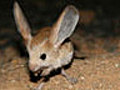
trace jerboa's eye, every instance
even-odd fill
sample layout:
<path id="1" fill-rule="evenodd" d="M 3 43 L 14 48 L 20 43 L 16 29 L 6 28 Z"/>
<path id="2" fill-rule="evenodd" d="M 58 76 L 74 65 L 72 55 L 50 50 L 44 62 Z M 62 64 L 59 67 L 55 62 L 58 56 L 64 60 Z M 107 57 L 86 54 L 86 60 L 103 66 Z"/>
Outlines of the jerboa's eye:
<path id="1" fill-rule="evenodd" d="M 40 55 L 40 59 L 45 60 L 46 58 L 46 54 L 44 53 Z"/>

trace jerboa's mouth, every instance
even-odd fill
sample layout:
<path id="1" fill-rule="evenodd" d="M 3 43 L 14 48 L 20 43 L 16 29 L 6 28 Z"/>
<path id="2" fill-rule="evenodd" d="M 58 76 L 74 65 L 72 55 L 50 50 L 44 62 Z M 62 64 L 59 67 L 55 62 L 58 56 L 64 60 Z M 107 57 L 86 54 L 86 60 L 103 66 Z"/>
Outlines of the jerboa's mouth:
<path id="1" fill-rule="evenodd" d="M 47 67 L 43 66 L 45 67 L 41 67 L 33 72 L 35 76 L 38 76 L 38 73 L 40 76 L 43 71 L 44 70 L 49 68 Z"/>

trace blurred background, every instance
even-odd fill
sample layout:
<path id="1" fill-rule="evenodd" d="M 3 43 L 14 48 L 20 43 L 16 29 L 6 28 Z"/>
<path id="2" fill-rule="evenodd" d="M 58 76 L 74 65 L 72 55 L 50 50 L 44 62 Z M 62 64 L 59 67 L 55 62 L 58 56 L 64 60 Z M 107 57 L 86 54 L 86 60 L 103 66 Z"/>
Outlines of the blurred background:
<path id="1" fill-rule="evenodd" d="M 50 0 L 52 1 L 46 0 L 17 0 L 20 5 L 21 6 L 28 21 L 32 29 L 32 34 L 36 34 L 37 30 L 45 26 L 52 26 L 56 21 L 65 7 L 68 5 L 74 5 L 79 11 L 80 15 L 80 19 L 75 31 L 76 32 L 72 35 L 71 39 L 75 46 L 76 52 L 78 52 L 78 57 L 80 54 L 80 56 L 88 54 L 99 54 L 108 52 L 113 53 L 111 52 L 119 51 L 119 46 L 120 46 L 119 42 L 120 32 L 120 14 L 119 10 L 120 10 L 119 0 L 113 1 L 115 0 L 90 0 L 63 0 Z M 27 53 L 24 50 L 25 47 L 22 42 L 23 42 L 21 35 L 18 32 L 14 21 L 13 12 L 13 4 L 15 0 L 3 0 L 1 1 L 0 2 L 0 49 L 3 53 L 9 46 L 19 51 L 21 56 L 26 56 Z"/>
<path id="2" fill-rule="evenodd" d="M 29 23 L 32 29 L 32 34 L 36 34 L 37 30 L 45 26 L 52 26 L 56 21 L 65 7 L 68 5 L 73 5 L 79 10 L 80 14 L 80 19 L 75 31 L 71 38 L 75 46 L 76 51 L 78 51 L 80 56 L 82 55 L 99 53 L 108 52 L 113 52 L 117 50 L 117 52 L 119 47 L 120 27 L 120 14 L 119 10 L 120 10 L 119 0 L 71 0 L 50 0 L 52 1 L 46 0 L 17 0 L 19 4 L 20 4 Z M 13 4 L 15 0 L 3 0 L 1 1 L 0 2 L 0 50 L 5 51 L 7 47 L 11 46 L 18 50 L 21 54 L 20 55 L 26 56 L 25 52 L 21 51 L 25 48 L 22 42 L 23 42 L 21 35 L 18 32 L 14 21 L 13 12 Z"/>
<path id="3" fill-rule="evenodd" d="M 75 47 L 75 55 L 80 58 L 74 61 L 71 67 L 68 71 L 70 75 L 78 78 L 79 82 L 75 86 L 71 86 L 69 83 L 59 76 L 52 79 L 52 83 L 46 84 L 47 85 L 45 90 L 51 90 L 50 88 L 56 88 L 52 90 L 76 90 L 74 89 L 84 90 L 120 90 L 120 53 L 120 0 L 17 0 L 22 8 L 24 13 L 28 20 L 32 29 L 32 34 L 35 35 L 40 28 L 47 26 L 52 26 L 56 21 L 65 7 L 68 5 L 73 5 L 79 10 L 80 18 L 78 24 L 74 33 L 70 38 L 73 43 Z M 30 90 L 39 83 L 33 83 L 30 79 L 27 66 L 28 60 L 28 54 L 20 34 L 17 30 L 14 20 L 12 7 L 15 0 L 1 0 L 0 3 L 0 83 L 0 90 Z"/>
<path id="4" fill-rule="evenodd" d="M 120 10 L 119 0 L 78 0 L 50 0 L 52 1 L 46 0 L 18 0 L 18 1 L 22 7 L 27 18 L 33 30 L 32 32 L 34 33 L 34 31 L 41 28 L 45 26 L 51 26 L 57 19 L 64 8 L 68 5 L 73 5 L 80 10 L 80 19 L 77 29 L 81 34 L 83 31 L 86 36 L 91 35 L 93 35 L 97 37 L 110 37 L 115 36 L 113 37 L 119 36 L 120 32 L 119 27 L 120 29 L 120 14 L 119 10 Z M 0 41 L 8 37 L 10 42 L 6 44 L 2 42 L 0 45 L 0 47 L 1 49 L 7 45 L 11 43 L 10 39 L 18 39 L 20 37 L 19 33 L 17 32 L 14 20 L 13 15 L 12 7 L 14 0 L 4 0 L 0 1 Z M 78 29 L 79 27 L 79 31 Z M 16 38 L 17 36 L 18 38 Z M 13 44 L 13 41 L 12 42 Z"/>

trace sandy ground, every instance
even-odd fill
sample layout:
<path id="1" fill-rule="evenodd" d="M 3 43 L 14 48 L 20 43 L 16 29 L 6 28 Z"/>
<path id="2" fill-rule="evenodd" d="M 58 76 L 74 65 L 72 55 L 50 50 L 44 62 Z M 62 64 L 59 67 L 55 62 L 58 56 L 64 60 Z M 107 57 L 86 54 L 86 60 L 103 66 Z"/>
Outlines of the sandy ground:
<path id="1" fill-rule="evenodd" d="M 43 90 L 120 90 L 120 52 L 119 54 L 120 47 L 119 42 L 119 37 L 113 38 L 105 38 L 107 39 L 101 38 L 97 38 L 89 36 L 86 37 L 83 32 L 78 31 L 80 30 L 76 30 L 75 34 L 71 37 L 74 41 L 73 43 L 75 44 L 77 48 L 76 53 L 77 56 L 81 57 L 81 59 L 74 59 L 73 63 L 72 64 L 66 71 L 69 75 L 74 77 L 78 79 L 78 83 L 77 83 L 73 85 L 68 82 L 63 76 L 59 75 L 60 74 L 51 77 L 49 81 L 47 81 L 43 88 Z M 39 80 L 36 76 L 35 78 L 37 81 L 38 82 L 35 82 L 31 81 L 31 79 L 29 71 L 27 67 L 28 58 L 25 56 L 21 56 L 20 54 L 20 50 L 16 49 L 17 48 L 13 45 L 10 45 L 5 48 L 0 50 L 0 90 L 32 90 L 32 89 L 40 84 Z M 3 43 L 7 43 L 7 40 L 1 40 L 1 44 Z M 8 31 L 4 29 L 4 33 L 6 31 Z"/>
<path id="2" fill-rule="evenodd" d="M 107 18 L 103 15 L 106 15 L 100 10 L 103 10 L 99 8 L 99 12 L 97 12 L 97 13 L 92 10 L 80 10 L 80 14 L 81 18 L 75 32 L 71 38 L 71 40 L 75 46 L 75 55 L 81 58 L 74 58 L 73 62 L 69 68 L 65 70 L 69 75 L 78 79 L 77 83 L 73 85 L 68 82 L 64 77 L 59 74 L 52 76 L 49 81 L 47 81 L 43 88 L 43 90 L 120 90 L 120 19 L 119 17 L 111 18 L 113 17 Z M 40 83 L 39 77 L 34 77 L 30 74 L 27 63 L 29 59 L 24 47 L 22 39 L 15 28 L 14 29 L 10 28 L 9 29 L 10 25 L 8 25 L 8 28 L 0 28 L 0 90 L 31 90 L 35 87 L 39 85 Z M 29 12 L 28 14 L 29 16 L 30 10 L 31 12 L 34 18 L 30 18 L 31 22 L 37 26 L 37 24 L 42 25 L 46 25 L 45 23 L 41 24 L 43 21 L 47 23 L 52 21 L 49 15 L 49 18 L 44 19 L 44 17 L 48 17 L 43 15 L 39 18 L 40 15 L 36 14 L 34 15 L 33 11 L 34 11 L 34 9 L 42 7 L 42 4 L 45 8 L 44 4 L 45 3 L 36 3 L 37 7 L 32 9 L 28 8 Z M 25 7 L 30 6 L 28 3 Z M 44 16 L 42 20 L 44 21 L 39 20 Z M 54 13 L 56 11 L 50 10 Z M 50 14 L 54 16 L 57 14 Z M 50 4 L 48 8 L 51 7 Z M 4 24 L 3 22 L 0 24 Z M 46 8 L 48 11 L 49 9 Z M 51 12 L 46 12 L 49 13 Z"/>

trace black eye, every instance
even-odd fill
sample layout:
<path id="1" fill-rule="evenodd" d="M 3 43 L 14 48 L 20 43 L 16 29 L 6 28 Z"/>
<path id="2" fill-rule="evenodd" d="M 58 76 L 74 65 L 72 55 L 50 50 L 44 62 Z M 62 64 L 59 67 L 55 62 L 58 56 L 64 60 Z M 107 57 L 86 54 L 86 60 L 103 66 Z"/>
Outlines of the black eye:
<path id="1" fill-rule="evenodd" d="M 40 57 L 40 59 L 45 60 L 46 58 L 46 54 L 44 52 Z"/>

